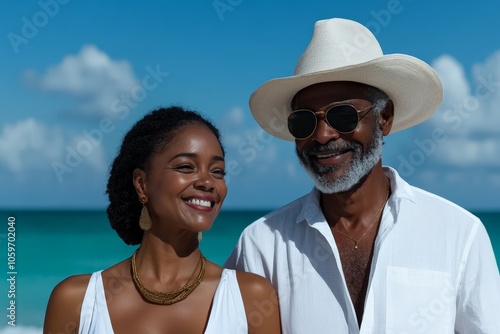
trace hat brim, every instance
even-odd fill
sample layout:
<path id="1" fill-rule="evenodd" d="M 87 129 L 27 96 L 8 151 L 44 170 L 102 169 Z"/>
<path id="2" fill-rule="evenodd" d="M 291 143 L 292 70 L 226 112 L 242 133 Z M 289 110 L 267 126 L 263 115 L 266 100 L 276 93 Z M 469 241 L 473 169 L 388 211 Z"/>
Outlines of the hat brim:
<path id="1" fill-rule="evenodd" d="M 324 71 L 275 79 L 266 82 L 251 95 L 249 103 L 252 114 L 261 127 L 269 134 L 288 141 L 294 141 L 294 137 L 289 132 L 287 126 L 287 118 L 291 111 L 291 102 L 296 93 L 304 88 L 317 83 L 333 81 L 351 81 L 366 84 L 380 89 L 386 93 L 393 102 L 394 106 L 394 119 L 390 133 L 394 133 L 420 123 L 431 117 L 438 108 L 442 100 L 443 92 L 441 82 L 435 72 L 429 65 L 415 57 L 399 54 L 391 54 L 360 64 L 352 65 Z"/>

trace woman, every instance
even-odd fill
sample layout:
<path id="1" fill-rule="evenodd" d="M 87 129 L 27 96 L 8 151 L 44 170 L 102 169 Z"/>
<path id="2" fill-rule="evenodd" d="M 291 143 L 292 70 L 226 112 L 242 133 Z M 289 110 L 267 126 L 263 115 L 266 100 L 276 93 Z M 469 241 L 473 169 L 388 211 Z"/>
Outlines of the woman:
<path id="1" fill-rule="evenodd" d="M 224 176 L 224 154 L 218 130 L 209 122 L 196 113 L 176 107 L 156 109 L 136 123 L 126 135 L 118 155 L 112 164 L 107 190 L 110 203 L 107 212 L 111 225 L 127 244 L 141 244 L 131 257 L 105 270 L 89 275 L 72 276 L 59 283 L 52 292 L 45 317 L 44 333 L 272 333 L 280 333 L 279 311 L 276 294 L 270 283 L 261 277 L 253 274 L 228 270 L 206 260 L 198 247 L 201 231 L 208 230 L 218 215 L 227 192 Z"/>

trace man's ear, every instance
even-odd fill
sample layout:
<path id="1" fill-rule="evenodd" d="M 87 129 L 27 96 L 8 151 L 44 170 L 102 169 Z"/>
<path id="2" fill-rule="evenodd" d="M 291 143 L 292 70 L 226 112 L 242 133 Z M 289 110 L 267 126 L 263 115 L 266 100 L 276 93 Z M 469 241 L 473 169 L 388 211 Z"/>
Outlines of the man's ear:
<path id="1" fill-rule="evenodd" d="M 379 122 L 380 127 L 383 135 L 386 136 L 390 133 L 392 126 L 394 118 L 394 106 L 392 100 L 389 99 L 386 104 L 385 108 L 382 111 L 380 115 Z"/>
<path id="2" fill-rule="evenodd" d="M 144 197 L 145 195 L 147 198 L 146 179 L 146 173 L 142 169 L 136 168 L 133 172 L 133 183 L 139 198 L 140 199 Z"/>

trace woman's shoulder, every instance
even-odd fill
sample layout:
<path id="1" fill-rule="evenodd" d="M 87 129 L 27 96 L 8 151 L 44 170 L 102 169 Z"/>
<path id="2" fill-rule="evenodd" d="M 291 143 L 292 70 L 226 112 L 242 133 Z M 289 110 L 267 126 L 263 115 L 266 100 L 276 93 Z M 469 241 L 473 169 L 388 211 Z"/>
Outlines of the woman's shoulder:
<path id="1" fill-rule="evenodd" d="M 82 274 L 68 277 L 57 284 L 53 290 L 51 295 L 51 299 L 56 298 L 64 300 L 78 300 L 82 300 L 85 294 L 88 284 L 90 280 L 91 274 Z"/>
<path id="2" fill-rule="evenodd" d="M 83 275 L 77 275 L 68 277 L 55 286 L 50 296 L 46 311 L 44 323 L 44 333 L 57 332 L 76 332 L 78 328 L 80 311 L 81 307 L 91 275 L 87 274 Z"/>
<path id="3" fill-rule="evenodd" d="M 265 278 L 257 274 L 253 273 L 236 270 L 236 274 L 238 282 L 241 286 L 250 287 L 260 287 L 265 288 L 266 286 L 268 287 L 272 287 L 272 286 L 268 279 Z"/>
<path id="4" fill-rule="evenodd" d="M 243 299 L 262 300 L 268 300 L 277 303 L 277 295 L 275 290 L 270 281 L 263 277 L 259 275 L 252 273 L 240 271 L 236 271 L 236 275 Z"/>

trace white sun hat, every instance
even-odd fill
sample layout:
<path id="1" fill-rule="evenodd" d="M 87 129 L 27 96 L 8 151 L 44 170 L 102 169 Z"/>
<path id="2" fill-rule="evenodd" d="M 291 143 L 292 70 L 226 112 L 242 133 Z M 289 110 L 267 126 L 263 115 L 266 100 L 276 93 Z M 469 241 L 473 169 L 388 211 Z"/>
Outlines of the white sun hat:
<path id="1" fill-rule="evenodd" d="M 293 76 L 274 79 L 265 83 L 251 95 L 249 103 L 252 114 L 261 127 L 270 134 L 279 138 L 290 141 L 294 140 L 287 127 L 287 118 L 291 111 L 291 101 L 298 91 L 313 84 L 332 81 L 353 81 L 373 86 L 385 92 L 394 103 L 394 120 L 390 134 L 405 129 L 425 121 L 433 115 L 442 101 L 443 91 L 441 82 L 435 71 L 426 63 L 414 57 L 402 54 L 392 54 L 384 55 L 376 38 L 366 27 L 352 20 L 334 18 L 315 22 L 313 37 L 297 64 Z"/>

